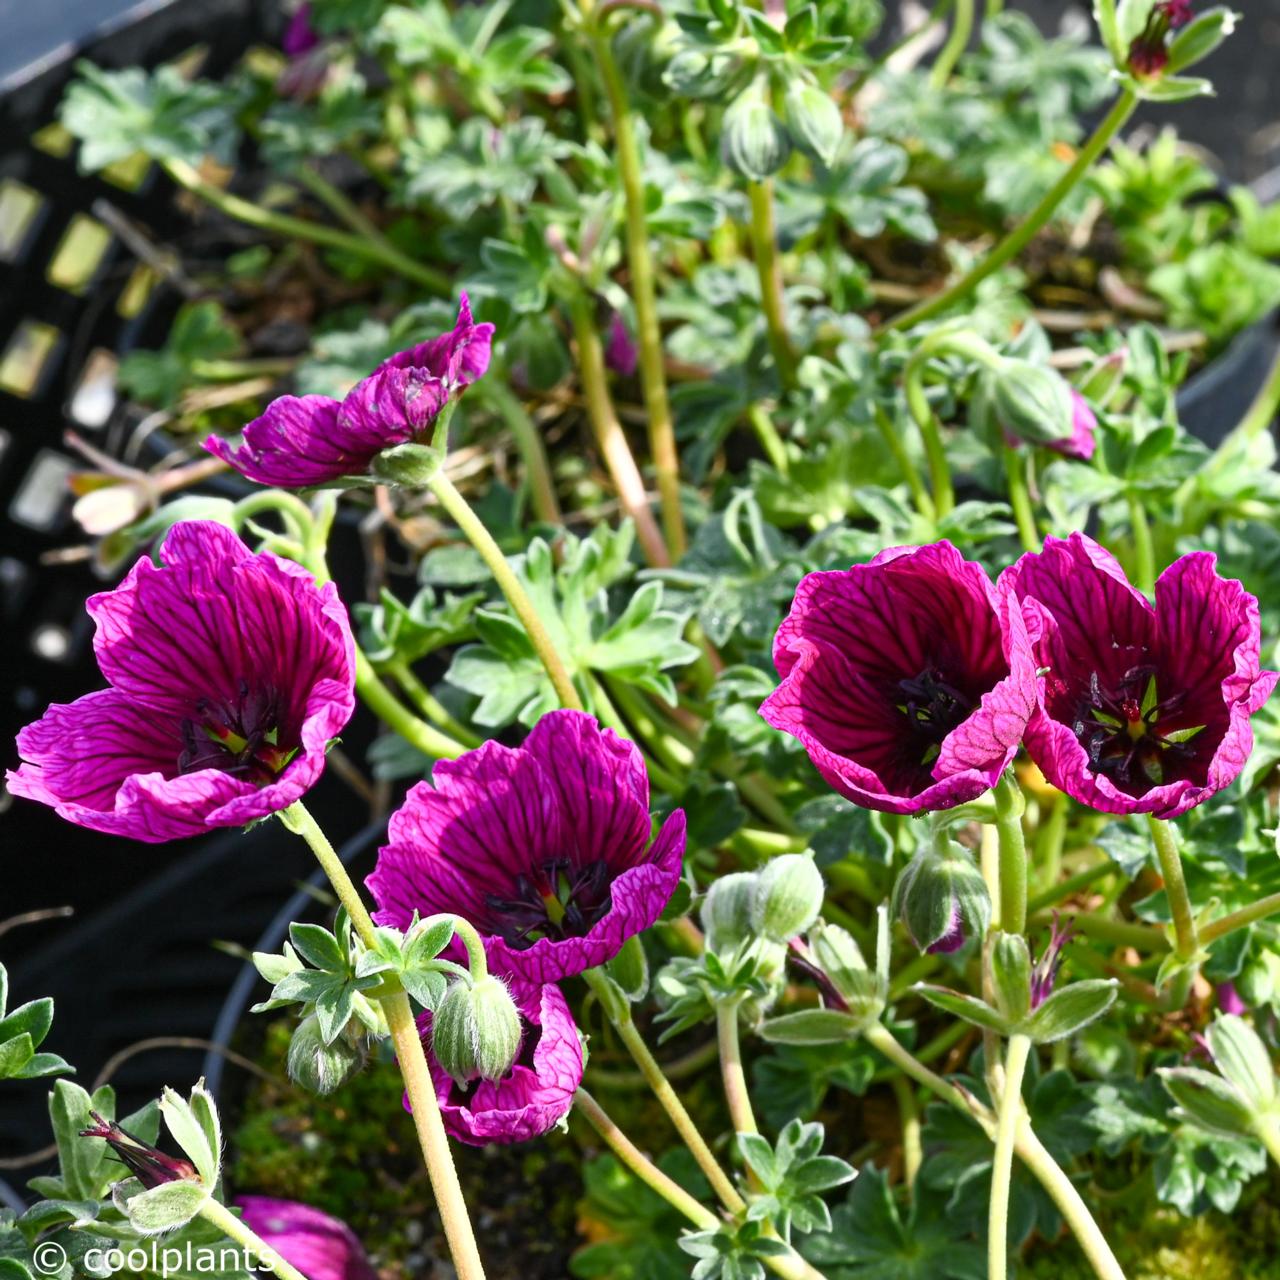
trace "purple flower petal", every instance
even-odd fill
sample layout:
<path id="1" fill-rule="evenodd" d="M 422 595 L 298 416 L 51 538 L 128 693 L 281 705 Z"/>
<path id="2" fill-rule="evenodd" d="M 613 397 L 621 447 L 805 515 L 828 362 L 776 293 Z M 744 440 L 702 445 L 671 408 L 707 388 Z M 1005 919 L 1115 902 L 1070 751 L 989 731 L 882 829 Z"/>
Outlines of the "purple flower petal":
<path id="1" fill-rule="evenodd" d="M 515 993 L 526 1026 L 525 1043 L 517 1062 L 506 1076 L 495 1082 L 481 1080 L 465 1090 L 456 1085 L 431 1054 L 429 1064 L 447 1132 L 458 1141 L 475 1146 L 524 1142 L 546 1133 L 568 1114 L 584 1071 L 582 1043 L 565 997 L 556 986 L 549 984 Z M 429 1032 L 429 1013 L 419 1023 Z"/>
<path id="2" fill-rule="evenodd" d="M 377 903 L 377 922 L 404 928 L 415 914 L 453 912 L 469 920 L 484 936 L 492 968 L 529 985 L 552 982 L 600 964 L 615 956 L 627 939 L 652 925 L 673 893 L 681 873 L 685 828 L 683 812 L 672 813 L 651 847 L 647 779 L 638 750 L 581 712 L 557 711 L 544 716 L 519 750 L 491 743 L 435 768 L 433 783 L 416 785 L 390 822 L 389 839 L 367 884 Z"/>
<path id="3" fill-rule="evenodd" d="M 310 1280 L 377 1280 L 377 1273 L 370 1263 L 360 1242 L 347 1224 L 306 1204 L 261 1196 L 241 1196 L 233 1202 L 241 1211 L 241 1221 Z"/>
<path id="4" fill-rule="evenodd" d="M 1072 404 L 1072 434 L 1063 440 L 1049 442 L 1048 447 L 1067 457 L 1087 461 L 1093 456 L 1096 446 L 1097 419 L 1085 398 L 1076 389 L 1070 388 Z"/>
<path id="5" fill-rule="evenodd" d="M 451 387 L 464 388 L 479 379 L 487 371 L 491 358 L 494 325 L 490 323 L 474 324 L 467 293 L 462 292 L 459 313 L 453 331 L 422 343 L 389 358 L 380 368 L 417 368 L 435 378 L 446 381 Z"/>
<path id="6" fill-rule="evenodd" d="M 949 542 L 923 548 L 893 548 L 850 570 L 809 574 L 800 582 L 791 610 L 775 637 L 774 660 L 783 681 L 761 707 L 762 717 L 801 742 L 825 780 L 845 796 L 866 807 L 900 814 L 947 808 L 972 800 L 994 784 L 1012 757 L 1034 705 L 1034 665 L 1025 628 L 1017 609 L 998 609 L 995 591 L 981 566 L 964 560 Z"/>
<path id="7" fill-rule="evenodd" d="M 205 448 L 252 481 L 265 485 L 288 488 L 302 488 L 323 485 L 344 476 L 361 473 L 376 450 L 339 430 L 340 402 L 322 395 L 282 396 L 271 402 L 263 414 L 243 429 L 243 443 L 234 447 L 222 437 L 210 436 L 205 442 Z"/>
<path id="8" fill-rule="evenodd" d="M 1157 581 L 1155 608 L 1127 582 L 1117 561 L 1090 539 L 1078 533 L 1065 540 L 1048 539 L 1043 552 L 1028 554 L 1001 576 L 1000 593 L 1019 601 L 1041 666 L 1048 668 L 1026 736 L 1027 749 L 1050 783 L 1092 808 L 1111 813 L 1149 813 L 1164 819 L 1176 817 L 1233 782 L 1253 749 L 1249 717 L 1268 698 L 1278 676 L 1260 669 L 1260 636 L 1257 602 L 1239 583 L 1218 577 L 1211 554 L 1195 553 L 1177 560 Z"/>
<path id="9" fill-rule="evenodd" d="M 332 584 L 319 588 L 308 570 L 267 553 L 254 555 L 225 527 L 212 521 L 176 523 L 162 546 L 163 567 L 142 559 L 115 591 L 94 595 L 86 605 L 97 625 L 95 652 L 111 688 L 50 710 L 18 737 L 24 764 L 13 776 L 16 791 L 54 806 L 62 816 L 83 825 L 145 841 L 167 840 L 259 819 L 299 799 L 323 771 L 325 752 L 354 711 L 354 643 L 345 611 Z"/>

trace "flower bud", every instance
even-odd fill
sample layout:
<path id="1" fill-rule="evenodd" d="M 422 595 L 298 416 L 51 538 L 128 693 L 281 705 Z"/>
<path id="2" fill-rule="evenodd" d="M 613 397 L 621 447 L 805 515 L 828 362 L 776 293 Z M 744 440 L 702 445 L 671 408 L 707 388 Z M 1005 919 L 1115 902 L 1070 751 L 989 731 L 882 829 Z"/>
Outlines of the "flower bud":
<path id="1" fill-rule="evenodd" d="M 920 850 L 900 875 L 894 891 L 893 908 L 918 948 L 932 954 L 955 952 L 971 937 L 985 933 L 991 917 L 991 903 L 986 884 L 969 854 L 956 842 L 947 842 L 945 850 L 927 846 Z"/>
<path id="2" fill-rule="evenodd" d="M 783 943 L 807 930 L 816 920 L 821 910 L 825 889 L 823 877 L 810 854 L 788 854 L 771 859 L 758 875 L 750 911 L 751 929 L 778 943 Z"/>
<path id="3" fill-rule="evenodd" d="M 1241 1014 L 1248 1008 L 1257 1008 L 1270 1004 L 1276 992 L 1276 974 L 1280 967 L 1280 963 L 1268 953 L 1264 952 L 1251 960 L 1244 966 L 1234 983 L 1234 991 L 1239 1007 L 1228 1007 L 1221 999 L 1222 989 L 1219 987 L 1219 1002 L 1223 1012 Z"/>
<path id="4" fill-rule="evenodd" d="M 808 939 L 810 956 L 814 967 L 825 981 L 828 992 L 844 1010 L 868 1024 L 879 1019 L 887 1001 L 887 985 L 879 968 L 873 969 L 868 966 L 855 939 L 841 927 L 823 923 L 813 930 Z"/>
<path id="5" fill-rule="evenodd" d="M 302 1020 L 295 1029 L 290 1042 L 287 1058 L 287 1069 L 290 1079 L 311 1093 L 326 1096 L 334 1092 L 349 1080 L 362 1068 L 365 1058 L 363 1051 L 343 1035 L 339 1035 L 332 1044 L 326 1044 L 317 1017 L 313 1014 Z"/>
<path id="6" fill-rule="evenodd" d="M 986 375 L 992 407 L 998 423 L 1006 432 L 1025 443 L 1048 445 L 1071 439 L 1075 431 L 1073 420 L 1074 408 L 1068 382 L 1054 370 L 1021 358 L 1004 357 Z"/>
<path id="7" fill-rule="evenodd" d="M 432 1052 L 446 1072 L 461 1086 L 479 1078 L 495 1082 L 509 1073 L 520 1050 L 522 1035 L 520 1014 L 504 982 L 494 975 L 487 974 L 472 982 L 460 981 L 452 985 L 431 1020 Z"/>
<path id="8" fill-rule="evenodd" d="M 725 113 L 721 133 L 721 149 L 724 162 L 733 171 L 753 181 L 762 181 L 782 168 L 790 156 L 792 143 L 787 130 L 775 114 L 758 86 L 752 86 L 735 100 Z"/>
<path id="9" fill-rule="evenodd" d="M 752 935 L 752 910 L 758 878 L 755 872 L 738 872 L 722 876 L 712 883 L 703 901 L 700 912 L 700 921 L 707 938 L 708 949 L 714 952 L 729 952 Z"/>
<path id="10" fill-rule="evenodd" d="M 830 167 L 834 160 L 843 136 L 844 124 L 839 107 L 829 94 L 816 85 L 795 81 L 787 90 L 784 102 L 786 123 L 791 137 L 800 149 Z"/>

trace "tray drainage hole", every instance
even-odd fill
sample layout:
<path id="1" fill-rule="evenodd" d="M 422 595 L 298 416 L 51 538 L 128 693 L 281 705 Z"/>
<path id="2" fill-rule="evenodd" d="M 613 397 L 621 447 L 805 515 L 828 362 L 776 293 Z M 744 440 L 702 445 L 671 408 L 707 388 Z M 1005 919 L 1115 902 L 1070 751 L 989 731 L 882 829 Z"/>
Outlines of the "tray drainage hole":
<path id="1" fill-rule="evenodd" d="M 32 319 L 25 319 L 18 325 L 0 359 L 0 388 L 26 399 L 34 395 L 52 368 L 55 355 L 61 344 L 62 335 L 54 326 Z"/>
<path id="2" fill-rule="evenodd" d="M 0 261 L 15 262 L 23 255 L 33 230 L 46 204 L 45 198 L 37 191 L 14 179 L 7 178 L 0 181 Z"/>
<path id="3" fill-rule="evenodd" d="M 99 271 L 112 240 L 111 232 L 101 223 L 84 213 L 77 213 L 72 217 L 47 269 L 47 278 L 53 284 L 74 294 L 82 294 Z"/>
<path id="4" fill-rule="evenodd" d="M 16 522 L 34 530 L 49 531 L 58 523 L 70 495 L 69 480 L 75 468 L 72 460 L 65 455 L 45 448 L 38 453 L 10 504 L 10 516 Z"/>
<path id="5" fill-rule="evenodd" d="M 76 422 L 87 429 L 98 430 L 107 424 L 117 403 L 116 376 L 119 362 L 114 354 L 103 348 L 97 348 L 89 355 L 68 406 L 68 414 Z"/>

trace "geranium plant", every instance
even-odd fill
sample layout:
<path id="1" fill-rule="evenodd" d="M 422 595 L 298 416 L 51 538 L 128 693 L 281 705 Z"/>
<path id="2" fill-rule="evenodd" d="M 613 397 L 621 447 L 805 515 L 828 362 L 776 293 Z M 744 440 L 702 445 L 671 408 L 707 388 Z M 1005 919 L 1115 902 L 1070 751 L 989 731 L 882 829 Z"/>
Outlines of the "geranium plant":
<path id="1" fill-rule="evenodd" d="M 1212 448 L 1178 424 L 1179 383 L 1279 299 L 1276 217 L 1241 190 L 1202 205 L 1206 171 L 1165 135 L 1145 146 L 1117 141 L 1137 105 L 1210 93 L 1195 67 L 1233 30 L 1235 14 L 1178 0 L 1097 0 L 1098 47 L 1040 36 L 1020 15 L 954 0 L 895 48 L 871 54 L 879 7 L 868 2 L 315 0 L 292 12 L 280 51 L 257 50 L 222 84 L 188 79 L 176 68 L 78 71 L 61 116 L 90 172 L 141 152 L 236 242 L 215 279 L 235 286 L 180 310 L 167 349 L 128 355 L 121 385 L 166 418 L 172 445 L 212 456 L 153 478 L 111 465 L 85 491 L 126 490 L 117 521 L 103 502 L 76 508 L 120 584 L 88 600 L 105 688 L 48 710 L 22 733 L 8 789 L 92 830 L 181 851 L 187 837 L 262 821 L 309 844 L 337 896 L 336 919 L 294 922 L 281 952 L 257 955 L 262 1013 L 289 1020 L 288 1071 L 297 1088 L 327 1098 L 362 1072 L 399 1072 L 456 1274 L 478 1280 L 494 1265 L 454 1167 L 453 1146 L 576 1141 L 610 1154 L 650 1238 L 618 1231 L 576 1256 L 576 1275 L 1007 1280 L 1033 1236 L 1114 1280 L 1143 1247 L 1111 1229 L 1121 1188 L 1136 1180 L 1181 1212 L 1232 1208 L 1280 1147 L 1273 1062 L 1277 1041 L 1276 715 L 1280 500 L 1269 427 L 1280 397 L 1277 372 Z M 219 1111 L 202 1083 L 118 1123 L 112 1095 L 59 1080 L 50 1101 L 62 1173 L 32 1184 L 41 1201 L 0 1226 L 0 1277 L 33 1278 L 49 1240 L 68 1250 L 67 1277 L 100 1240 L 231 1238 L 284 1277 L 369 1276 L 361 1241 L 323 1212 L 224 1185 Z M 359 702 L 386 727 L 370 765 L 402 787 L 372 874 L 356 885 L 305 803 Z M 367 600 L 330 581 L 330 534 L 349 510 L 418 575 L 412 599 L 372 555 Z M 53 1011 L 38 1000 L 0 1020 L 0 1075 L 23 1078 L 70 1070 L 40 1047 Z M 662 1134 L 619 1121 L 593 1085 L 625 1054 L 670 1124 Z M 306 281 L 314 327 L 271 351 L 271 290 Z M 846 1101 L 885 1087 L 895 1108 L 890 1137 Z M 1249 286 L 1227 297 L 1207 279 L 1229 262 Z M 587 1205 L 607 1200 L 598 1155 L 586 1167 Z M 232 180 L 220 165 L 251 153 L 265 170 Z M 680 1082 L 718 1075 L 716 1102 Z"/>

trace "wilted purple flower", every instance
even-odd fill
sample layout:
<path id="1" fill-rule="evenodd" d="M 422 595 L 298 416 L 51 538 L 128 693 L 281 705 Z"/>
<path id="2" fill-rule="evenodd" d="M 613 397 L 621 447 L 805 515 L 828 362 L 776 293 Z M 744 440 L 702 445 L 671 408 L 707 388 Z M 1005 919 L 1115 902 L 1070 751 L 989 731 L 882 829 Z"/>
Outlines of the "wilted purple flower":
<path id="1" fill-rule="evenodd" d="M 530 1140 L 551 1130 L 569 1111 L 585 1070 L 582 1043 L 567 1003 L 559 988 L 550 983 L 514 991 L 524 1024 L 524 1039 L 516 1063 L 500 1081 L 479 1080 L 460 1087 L 430 1053 L 428 1059 L 446 1130 L 457 1140 L 470 1145 L 507 1144 Z M 419 1024 L 429 1034 L 431 1014 L 424 1014 Z"/>
<path id="2" fill-rule="evenodd" d="M 1176 817 L 1232 783 L 1253 749 L 1250 716 L 1264 704 L 1275 684 L 1278 673 L 1261 670 L 1258 603 L 1238 582 L 1217 576 L 1214 556 L 1203 551 L 1183 556 L 1165 571 L 1156 584 L 1155 608 L 1128 582 L 1120 565 L 1106 550 L 1081 533 L 1064 540 L 1047 538 L 1043 552 L 1026 554 L 1000 577 L 1001 596 L 1020 602 L 1039 666 L 1047 669 L 1025 737 L 1027 749 L 1050 783 L 1090 807 L 1109 813 L 1149 813 L 1163 820 Z"/>
<path id="3" fill-rule="evenodd" d="M 241 1196 L 234 1203 L 241 1211 L 241 1221 L 310 1280 L 377 1280 L 377 1275 L 356 1235 L 347 1224 L 315 1208 L 298 1202 L 262 1196 Z"/>
<path id="4" fill-rule="evenodd" d="M 1035 701 L 1035 672 L 1026 632 L 1017 609 L 1000 603 L 985 570 L 946 541 L 919 548 L 893 548 L 850 570 L 812 573 L 801 580 L 790 611 L 774 639 L 774 662 L 783 681 L 759 709 L 767 722 L 799 739 L 825 780 L 844 796 L 865 807 L 897 813 L 947 809 L 972 800 L 994 785 L 1014 754 Z"/>
<path id="5" fill-rule="evenodd" d="M 1217 985 L 1215 989 L 1215 994 L 1219 1008 L 1224 1014 L 1235 1015 L 1242 1015 L 1246 1012 L 1248 1007 L 1239 994 L 1234 984 L 1228 981 Z"/>
<path id="6" fill-rule="evenodd" d="M 1038 1009 L 1053 992 L 1063 960 L 1062 950 L 1074 935 L 1074 927 L 1059 928 L 1058 913 L 1054 912 L 1050 938 L 1044 951 L 1034 964 L 1031 974 L 1030 1001 L 1030 1010 Z"/>
<path id="7" fill-rule="evenodd" d="M 306 54 L 320 44 L 321 39 L 311 23 L 311 3 L 302 3 L 294 13 L 287 24 L 281 43 L 281 49 L 288 58 L 294 59 Z"/>
<path id="8" fill-rule="evenodd" d="M 367 883 L 377 903 L 377 922 L 404 929 L 415 914 L 453 913 L 464 917 L 482 933 L 493 969 L 531 985 L 552 982 L 602 964 L 617 954 L 627 939 L 654 924 L 680 879 L 685 836 L 684 811 L 672 812 L 650 846 L 649 785 L 638 748 L 580 712 L 563 710 L 545 714 L 518 750 L 491 741 L 456 760 L 436 763 L 432 784 L 419 783 L 390 820 L 388 843 Z"/>
<path id="9" fill-rule="evenodd" d="M 637 347 L 629 332 L 623 316 L 617 312 L 613 312 L 608 332 L 605 353 L 606 365 L 615 372 L 625 377 L 631 377 L 636 371 L 638 359 Z"/>
<path id="10" fill-rule="evenodd" d="M 95 653 L 110 687 L 66 704 L 55 704 L 17 736 L 22 765 L 7 776 L 11 793 L 42 801 L 76 824 L 149 843 L 196 835 L 215 827 L 242 826 L 293 804 L 322 773 L 327 747 L 354 710 L 354 645 L 345 609 L 331 584 L 319 587 L 306 569 L 268 553 L 253 554 L 227 527 L 213 522 L 191 521 L 174 524 L 162 546 L 162 567 L 142 558 L 116 590 L 92 596 L 86 606 L 96 624 Z"/>
<path id="11" fill-rule="evenodd" d="M 1131 42 L 1128 55 L 1128 67 L 1131 73 L 1140 78 L 1152 78 L 1162 74 L 1169 63 L 1167 34 L 1189 23 L 1194 15 L 1192 0 L 1160 0 L 1150 10 L 1144 28 Z"/>
<path id="12" fill-rule="evenodd" d="M 299 488 L 325 485 L 342 478 L 364 474 L 380 451 L 429 436 L 433 424 L 452 396 L 476 381 L 488 369 L 494 325 L 473 323 L 468 298 L 463 293 L 457 323 L 452 331 L 392 356 L 357 384 L 341 402 L 323 395 L 285 396 L 273 400 L 264 414 L 244 428 L 242 444 L 235 448 L 216 435 L 205 441 L 206 448 L 253 481 L 272 486 Z"/>
<path id="13" fill-rule="evenodd" d="M 89 1111 L 94 1125 L 79 1132 L 82 1138 L 101 1138 L 109 1145 L 114 1155 L 147 1190 L 175 1181 L 201 1181 L 196 1168 L 189 1160 L 169 1155 L 154 1145 L 139 1138 L 115 1122 L 106 1119 L 96 1111 Z"/>

